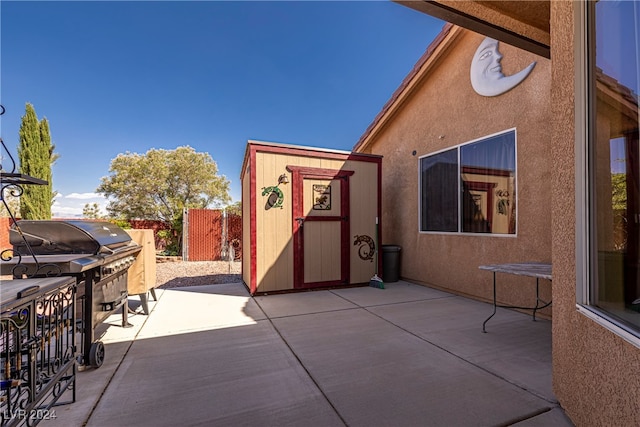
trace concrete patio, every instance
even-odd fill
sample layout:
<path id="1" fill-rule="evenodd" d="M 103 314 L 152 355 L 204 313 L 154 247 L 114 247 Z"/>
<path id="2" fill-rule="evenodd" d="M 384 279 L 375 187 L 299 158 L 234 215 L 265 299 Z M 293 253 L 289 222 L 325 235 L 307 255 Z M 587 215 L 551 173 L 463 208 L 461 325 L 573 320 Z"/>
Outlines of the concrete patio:
<path id="1" fill-rule="evenodd" d="M 118 313 L 96 329 L 106 347 L 105 363 L 98 369 L 88 369 L 78 373 L 76 403 L 55 407 L 56 419 L 42 422 L 47 426 L 345 426 L 572 426 L 554 397 L 551 384 L 551 322 L 544 320 L 533 321 L 530 315 L 502 309 L 487 323 L 487 333 L 482 333 L 482 323 L 492 310 L 491 305 L 401 281 L 386 284 L 386 289 L 366 287 L 251 297 L 241 283 L 157 290 L 158 301 L 150 303 L 151 313 L 130 315 L 131 328 L 121 328 Z M 140 303 L 133 296 L 129 304 L 133 309 Z"/>

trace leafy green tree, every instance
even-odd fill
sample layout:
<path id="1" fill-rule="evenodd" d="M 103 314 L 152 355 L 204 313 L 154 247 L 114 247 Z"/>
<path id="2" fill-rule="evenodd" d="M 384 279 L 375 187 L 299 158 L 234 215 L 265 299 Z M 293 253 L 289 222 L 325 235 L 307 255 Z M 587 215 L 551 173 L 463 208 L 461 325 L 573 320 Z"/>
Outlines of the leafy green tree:
<path id="1" fill-rule="evenodd" d="M 97 219 L 102 218 L 102 217 L 98 203 L 96 203 L 90 204 L 88 203 L 84 205 L 83 210 L 83 218 Z"/>
<path id="2" fill-rule="evenodd" d="M 51 167 L 58 157 L 54 152 L 55 147 L 51 142 L 49 126 L 46 118 L 39 122 L 34 107 L 27 102 L 25 114 L 22 118 L 19 134 L 20 141 L 18 146 L 19 168 L 20 173 L 47 181 L 48 185 L 30 185 L 24 186 L 24 192 L 20 200 L 20 209 L 21 217 L 25 219 L 51 219 L 51 209 L 55 195 L 52 189 L 52 176 Z"/>
<path id="3" fill-rule="evenodd" d="M 614 173 L 611 175 L 612 189 L 612 207 L 614 210 L 625 211 L 627 207 L 627 200 L 626 177 L 626 173 Z"/>
<path id="4" fill-rule="evenodd" d="M 242 215 L 242 201 L 238 201 L 234 203 L 230 205 L 229 205 L 225 208 L 228 213 L 236 215 Z"/>
<path id="5" fill-rule="evenodd" d="M 229 201 L 229 182 L 226 177 L 219 175 L 217 165 L 208 153 L 198 153 L 190 146 L 182 146 L 174 150 L 152 149 L 145 154 L 129 153 L 121 154 L 111 161 L 109 176 L 103 177 L 100 186 L 95 190 L 111 200 L 106 209 L 113 218 L 160 220 L 170 225 L 176 231 L 175 240 L 179 243 L 184 209 L 215 207 L 223 205 Z"/>
<path id="6" fill-rule="evenodd" d="M 20 218 L 20 201 L 19 197 L 14 197 L 8 187 L 3 195 L 4 199 L 2 204 L 0 204 L 0 217 L 8 217 L 12 215 L 16 218 Z"/>
<path id="7" fill-rule="evenodd" d="M 611 198 L 613 214 L 614 228 L 614 247 L 618 250 L 623 250 L 626 248 L 627 238 L 627 177 L 626 173 L 611 173 L 611 179 L 612 191 Z"/>

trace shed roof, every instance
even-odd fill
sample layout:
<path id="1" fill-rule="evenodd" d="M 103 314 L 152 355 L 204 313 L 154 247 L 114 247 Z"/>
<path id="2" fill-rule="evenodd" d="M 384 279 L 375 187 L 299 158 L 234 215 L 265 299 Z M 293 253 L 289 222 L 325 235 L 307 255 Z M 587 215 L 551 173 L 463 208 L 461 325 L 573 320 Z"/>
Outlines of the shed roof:
<path id="1" fill-rule="evenodd" d="M 240 177 L 244 174 L 249 163 L 249 154 L 251 146 L 258 147 L 263 147 L 263 150 L 258 149 L 258 151 L 262 151 L 277 152 L 281 149 L 296 155 L 304 155 L 312 157 L 324 157 L 329 156 L 333 158 L 340 158 L 357 160 L 378 159 L 382 159 L 381 155 L 361 153 L 344 150 L 317 147 L 277 142 L 271 142 L 255 140 L 248 140 L 242 167 Z"/>

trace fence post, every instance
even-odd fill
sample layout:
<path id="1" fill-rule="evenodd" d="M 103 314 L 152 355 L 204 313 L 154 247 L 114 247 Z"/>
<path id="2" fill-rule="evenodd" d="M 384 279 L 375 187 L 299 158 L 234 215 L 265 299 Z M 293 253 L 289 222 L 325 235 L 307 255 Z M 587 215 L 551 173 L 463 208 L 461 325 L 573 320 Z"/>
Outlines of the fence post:
<path id="1" fill-rule="evenodd" d="M 183 220 L 182 243 L 182 259 L 185 261 L 189 261 L 189 212 L 187 208 L 183 208 Z"/>

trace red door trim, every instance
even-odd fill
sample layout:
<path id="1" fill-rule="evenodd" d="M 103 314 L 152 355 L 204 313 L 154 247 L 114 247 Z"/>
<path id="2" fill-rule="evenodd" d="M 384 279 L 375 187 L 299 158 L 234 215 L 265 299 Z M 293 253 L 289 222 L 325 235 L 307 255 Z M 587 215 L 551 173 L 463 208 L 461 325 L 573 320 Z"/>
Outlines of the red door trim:
<path id="1" fill-rule="evenodd" d="M 491 232 L 493 222 L 493 202 L 494 194 L 493 190 L 497 185 L 496 183 L 490 182 L 465 181 L 469 191 L 479 191 L 486 192 L 487 196 L 487 216 L 486 220 L 489 228 L 489 232 Z"/>
<path id="2" fill-rule="evenodd" d="M 355 171 L 304 167 L 288 165 L 287 170 L 292 173 L 292 212 L 294 255 L 294 285 L 295 289 L 345 285 L 349 283 L 350 264 L 349 253 L 349 242 L 348 238 L 350 229 L 349 220 L 350 207 L 349 202 L 349 178 Z M 304 240 L 301 223 L 295 218 L 303 218 L 307 221 L 318 221 L 341 220 L 341 278 L 337 281 L 304 283 Z M 305 179 L 340 179 L 341 195 L 341 211 L 339 217 L 303 217 L 303 181 Z"/>

